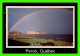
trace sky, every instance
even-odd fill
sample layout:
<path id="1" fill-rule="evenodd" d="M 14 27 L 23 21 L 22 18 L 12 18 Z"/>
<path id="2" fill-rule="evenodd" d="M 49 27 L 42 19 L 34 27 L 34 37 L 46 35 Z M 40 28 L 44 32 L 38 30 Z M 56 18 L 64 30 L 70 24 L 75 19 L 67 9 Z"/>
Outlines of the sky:
<path id="1" fill-rule="evenodd" d="M 11 32 L 14 31 L 18 31 L 22 33 L 26 34 L 27 30 L 40 31 L 48 32 L 48 34 L 72 34 L 73 32 L 73 14 L 72 10 L 73 12 L 72 8 L 68 9 L 70 8 L 63 9 L 65 8 L 61 9 L 57 8 L 59 9 L 51 9 L 45 8 L 49 10 L 44 10 L 45 9 L 43 8 L 10 8 L 9 7 L 8 12 L 16 12 L 16 14 L 8 14 L 8 32 L 14 24 L 16 24 L 14 28 L 13 26 L 13 30 L 12 28 Z M 17 24 L 15 23 L 17 22 L 23 17 L 29 14 L 30 13 L 37 11 L 40 11 L 38 10 L 42 10 L 44 11 L 42 11 L 35 13 L 31 14 L 30 16 L 26 17 L 21 21 Z"/>

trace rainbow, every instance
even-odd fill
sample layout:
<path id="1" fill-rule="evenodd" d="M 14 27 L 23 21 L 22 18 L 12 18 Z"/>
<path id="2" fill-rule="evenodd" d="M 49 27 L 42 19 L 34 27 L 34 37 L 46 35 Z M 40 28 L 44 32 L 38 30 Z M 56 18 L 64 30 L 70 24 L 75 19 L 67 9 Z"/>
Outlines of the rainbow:
<path id="1" fill-rule="evenodd" d="M 48 8 L 50 9 L 43 9 L 35 11 L 26 15 L 19 20 L 10 28 L 9 32 L 11 32 L 12 29 L 23 20 L 23 19 L 28 17 L 34 14 L 38 13 L 42 11 L 51 10 L 53 10 L 53 8 Z M 71 10 L 61 9 L 54 9 L 56 10 L 60 11 L 58 10 L 62 11 L 64 11 L 73 12 Z"/>

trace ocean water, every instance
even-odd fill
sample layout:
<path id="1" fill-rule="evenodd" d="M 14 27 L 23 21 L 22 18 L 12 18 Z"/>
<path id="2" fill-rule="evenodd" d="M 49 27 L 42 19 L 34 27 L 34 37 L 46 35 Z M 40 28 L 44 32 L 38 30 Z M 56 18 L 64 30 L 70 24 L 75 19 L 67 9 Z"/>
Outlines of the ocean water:
<path id="1" fill-rule="evenodd" d="M 22 35 L 22 36 L 27 37 L 31 37 L 35 38 L 33 37 L 45 39 L 50 39 L 58 41 L 59 39 L 59 41 L 63 41 L 71 43 L 73 42 L 73 35 L 71 34 L 35 34 L 31 35 Z M 19 34 L 18 36 L 20 36 Z"/>

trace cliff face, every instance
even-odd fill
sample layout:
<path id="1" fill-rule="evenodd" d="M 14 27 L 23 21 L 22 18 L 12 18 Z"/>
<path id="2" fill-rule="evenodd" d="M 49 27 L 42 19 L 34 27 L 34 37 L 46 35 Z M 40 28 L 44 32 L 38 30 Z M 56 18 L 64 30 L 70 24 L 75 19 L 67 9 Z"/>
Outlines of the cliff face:
<path id="1" fill-rule="evenodd" d="M 16 32 L 9 32 L 9 35 L 18 35 L 22 33 L 20 32 L 14 31 Z"/>
<path id="2" fill-rule="evenodd" d="M 47 32 L 41 31 L 36 31 L 28 30 L 27 33 L 27 35 L 34 34 L 49 34 Z"/>

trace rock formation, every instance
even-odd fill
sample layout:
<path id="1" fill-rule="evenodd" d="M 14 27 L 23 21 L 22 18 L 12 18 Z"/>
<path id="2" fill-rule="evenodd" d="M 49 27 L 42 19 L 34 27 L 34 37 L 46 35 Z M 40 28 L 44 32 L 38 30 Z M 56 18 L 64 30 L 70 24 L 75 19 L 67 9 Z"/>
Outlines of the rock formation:
<path id="1" fill-rule="evenodd" d="M 36 31 L 28 30 L 27 33 L 27 35 L 34 34 L 49 34 L 47 32 L 41 31 Z"/>
<path id="2" fill-rule="evenodd" d="M 21 34 L 21 32 L 15 31 L 13 32 L 9 32 L 9 35 L 17 35 Z"/>

